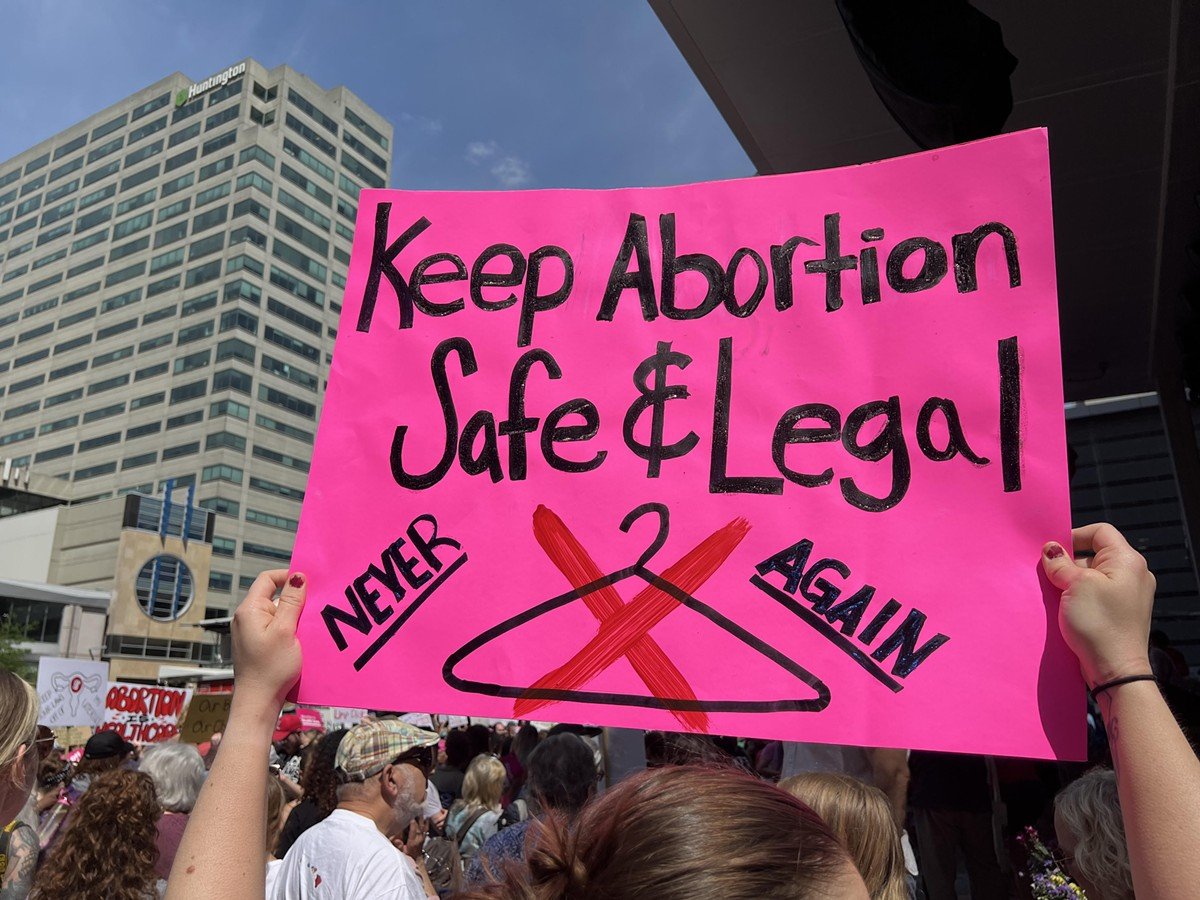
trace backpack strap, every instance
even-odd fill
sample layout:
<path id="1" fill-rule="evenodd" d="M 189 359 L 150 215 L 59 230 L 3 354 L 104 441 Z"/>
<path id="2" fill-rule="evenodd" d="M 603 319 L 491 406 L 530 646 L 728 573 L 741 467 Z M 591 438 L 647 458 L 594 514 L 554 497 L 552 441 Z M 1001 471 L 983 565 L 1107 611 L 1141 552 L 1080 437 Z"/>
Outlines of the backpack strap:
<path id="1" fill-rule="evenodd" d="M 481 807 L 468 817 L 463 826 L 458 829 L 455 834 L 454 839 L 457 844 L 461 844 L 474 825 L 488 810 L 486 807 Z"/>

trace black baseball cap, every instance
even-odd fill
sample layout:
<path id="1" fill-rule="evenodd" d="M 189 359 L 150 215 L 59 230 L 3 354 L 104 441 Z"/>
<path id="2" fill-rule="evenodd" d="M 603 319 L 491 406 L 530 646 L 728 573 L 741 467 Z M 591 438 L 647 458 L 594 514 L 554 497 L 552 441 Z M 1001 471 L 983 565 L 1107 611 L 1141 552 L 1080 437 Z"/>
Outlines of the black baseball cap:
<path id="1" fill-rule="evenodd" d="M 84 759 L 101 759 L 125 755 L 131 753 L 136 749 L 134 745 L 126 741 L 115 731 L 102 731 L 92 736 L 87 742 L 84 749 Z"/>

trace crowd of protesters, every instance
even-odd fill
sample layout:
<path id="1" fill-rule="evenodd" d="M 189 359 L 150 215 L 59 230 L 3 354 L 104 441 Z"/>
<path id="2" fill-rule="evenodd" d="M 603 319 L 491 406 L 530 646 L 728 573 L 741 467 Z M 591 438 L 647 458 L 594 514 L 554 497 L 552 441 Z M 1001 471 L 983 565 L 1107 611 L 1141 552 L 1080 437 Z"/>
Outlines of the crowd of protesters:
<path id="1" fill-rule="evenodd" d="M 645 770 L 611 779 L 596 729 L 511 722 L 455 728 L 377 712 L 351 728 L 329 731 L 307 710 L 279 712 L 301 665 L 295 627 L 305 596 L 304 576 L 280 571 L 261 575 L 234 618 L 235 692 L 227 727 L 206 746 L 167 742 L 138 749 L 110 731 L 96 733 L 77 755 L 55 745 L 53 733 L 40 726 L 34 689 L 13 673 L 0 670 L 0 822 L 0 900 L 60 898 L 335 900 L 341 898 L 754 898 L 846 897 L 885 900 L 1017 897 L 1178 898 L 1195 896 L 1200 860 L 1191 849 L 1200 830 L 1200 764 L 1153 681 L 1178 665 L 1149 625 L 1155 583 L 1141 557 L 1108 525 L 1076 530 L 1078 560 L 1058 544 L 1047 544 L 1041 561 L 1048 579 L 1062 592 L 1059 623 L 1093 693 L 1106 766 L 1074 770 L 976 757 L 647 732 Z M 995 804 L 1008 808 L 1007 828 L 996 829 Z"/>

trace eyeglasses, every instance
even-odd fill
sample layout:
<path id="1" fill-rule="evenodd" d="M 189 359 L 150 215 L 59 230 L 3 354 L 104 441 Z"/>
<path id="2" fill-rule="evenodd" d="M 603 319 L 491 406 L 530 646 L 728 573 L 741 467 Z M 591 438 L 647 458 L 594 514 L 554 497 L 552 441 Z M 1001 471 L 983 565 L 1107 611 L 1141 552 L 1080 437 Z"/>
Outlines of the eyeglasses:
<path id="1" fill-rule="evenodd" d="M 48 737 L 40 737 L 35 739 L 34 744 L 40 761 L 47 758 L 53 750 L 55 746 L 55 737 L 52 735 Z"/>

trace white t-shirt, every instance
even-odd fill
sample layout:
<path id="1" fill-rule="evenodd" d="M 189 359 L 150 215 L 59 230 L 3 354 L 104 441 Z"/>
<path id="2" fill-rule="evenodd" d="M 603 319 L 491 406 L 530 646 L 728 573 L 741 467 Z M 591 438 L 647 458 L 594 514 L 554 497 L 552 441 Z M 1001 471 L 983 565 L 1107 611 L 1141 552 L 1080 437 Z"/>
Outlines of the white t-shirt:
<path id="1" fill-rule="evenodd" d="M 296 840 L 279 867 L 271 900 L 389 900 L 425 900 L 425 890 L 412 862 L 381 833 L 370 819 L 345 809 L 335 809 L 327 818 L 307 830 Z"/>

